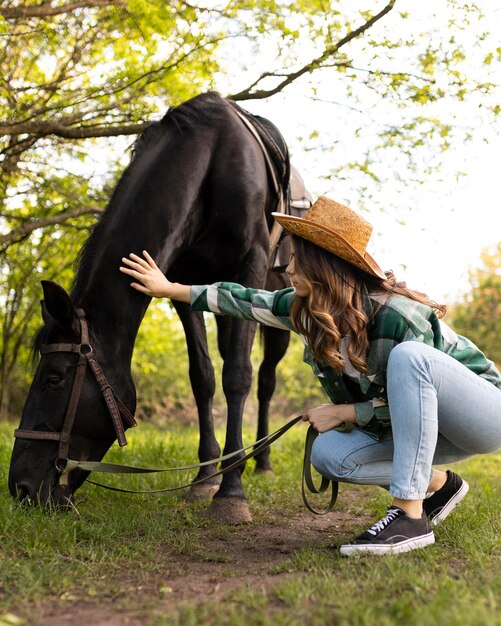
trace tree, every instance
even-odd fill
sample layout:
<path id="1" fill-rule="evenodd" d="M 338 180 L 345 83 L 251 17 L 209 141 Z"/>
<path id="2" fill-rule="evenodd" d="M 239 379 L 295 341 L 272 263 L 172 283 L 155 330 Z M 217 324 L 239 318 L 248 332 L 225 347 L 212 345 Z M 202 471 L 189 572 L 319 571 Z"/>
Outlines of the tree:
<path id="1" fill-rule="evenodd" d="M 426 21 L 426 37 L 413 26 L 413 15 L 398 8 L 403 0 L 383 0 L 377 3 L 325 0 L 171 0 L 0 0 L 0 81 L 0 257 L 4 264 L 0 308 L 4 311 L 5 371 L 14 371 L 22 350 L 14 350 L 18 338 L 25 342 L 23 323 L 37 292 L 38 271 L 25 272 L 29 258 L 35 267 L 43 257 L 46 275 L 56 274 L 62 259 L 73 258 L 103 208 L 118 175 L 128 158 L 128 145 L 154 119 L 164 114 L 166 106 L 176 104 L 202 91 L 217 89 L 242 102 L 274 98 L 297 89 L 315 99 L 332 99 L 325 85 L 331 85 L 338 104 L 354 108 L 367 101 L 375 112 L 382 102 L 394 112 L 377 127 L 364 121 L 349 130 L 364 149 L 357 156 L 347 150 L 326 175 L 339 177 L 361 175 L 357 184 L 366 187 L 385 178 L 376 156 L 379 148 L 390 154 L 387 168 L 404 155 L 420 180 L 429 169 L 440 165 L 439 155 L 419 164 L 419 147 L 432 147 L 435 155 L 472 133 L 470 125 L 453 126 L 446 102 L 477 102 L 494 116 L 499 112 L 499 103 L 488 100 L 494 85 L 488 73 L 499 60 L 500 50 L 489 38 L 488 29 L 471 29 L 472 22 L 486 18 L 477 6 L 449 0 L 448 39 L 436 34 L 431 19 Z M 314 119 L 303 143 L 306 150 L 323 145 Z M 476 71 L 468 76 L 465 69 L 466 49 L 478 51 Z M 19 292 L 10 305 L 9 295 L 14 283 Z M 329 137 L 329 150 L 337 143 Z"/>
<path id="2" fill-rule="evenodd" d="M 433 141 L 439 149 L 449 146 L 453 133 L 450 123 L 418 113 L 420 107 L 446 99 L 459 100 L 487 95 L 494 86 L 484 75 L 466 77 L 460 67 L 465 58 L 465 31 L 472 46 L 487 39 L 485 31 L 472 38 L 470 24 L 482 15 L 478 8 L 450 0 L 449 40 L 432 40 L 430 24 L 427 38 L 407 25 L 410 13 L 397 12 L 398 0 L 381 1 L 376 9 L 368 11 L 361 0 L 355 4 L 321 0 L 230 0 L 210 3 L 154 0 L 44 0 L 38 3 L 3 0 L 0 7 L 0 33 L 6 44 L 0 56 L 0 123 L 2 174 L 0 178 L 0 208 L 6 221 L 13 215 L 10 203 L 4 204 L 9 194 L 27 190 L 35 193 L 50 177 L 44 164 L 50 162 L 60 176 L 65 174 L 62 164 L 81 159 L 87 164 L 96 145 L 86 139 L 136 136 L 163 107 L 163 103 L 176 104 L 198 92 L 229 82 L 237 86 L 240 75 L 250 82 L 229 94 L 235 100 L 252 100 L 272 97 L 299 81 L 314 95 L 320 88 L 312 76 L 317 75 L 335 83 L 353 105 L 369 95 L 411 109 L 411 114 L 387 124 L 380 134 L 384 147 L 395 147 L 411 156 L 414 146 Z M 230 54 L 233 60 L 240 47 L 244 52 L 229 81 L 223 78 Z M 25 228 L 48 225 L 46 221 L 36 223 L 39 215 L 15 216 Z M 491 66 L 499 56 L 499 49 L 484 46 L 484 67 Z M 52 223 L 74 217 L 75 206 L 52 214 Z M 355 166 L 376 178 L 370 157 Z M 3 247 L 17 238 L 18 232 L 2 234 Z M 500 105 L 492 103 L 492 111 L 497 112 Z M 4 230 L 13 228 L 6 222 Z"/>
<path id="3" fill-rule="evenodd" d="M 1 315 L 0 320 L 0 414 L 5 415 L 21 409 L 22 405 L 21 399 L 25 394 L 32 372 L 32 362 L 31 342 L 41 322 L 40 309 L 41 290 L 40 283 L 41 279 L 55 280 L 68 289 L 72 280 L 75 261 L 75 248 L 80 247 L 82 238 L 87 236 L 88 230 L 94 220 L 87 215 L 79 218 L 77 226 L 70 219 L 61 224 L 57 233 L 47 229 L 40 229 L 30 237 L 20 237 L 18 242 L 9 246 L 4 252 L 0 272 Z M 40 195 L 37 199 L 40 211 L 44 205 L 51 202 L 58 190 L 54 188 L 48 198 Z M 69 195 L 71 190 L 63 190 Z"/>
<path id="4" fill-rule="evenodd" d="M 463 301 L 455 305 L 452 309 L 452 323 L 456 331 L 466 336 L 479 346 L 494 362 L 501 366 L 501 346 L 499 340 L 501 336 L 501 243 L 491 248 L 487 248 L 481 256 L 482 266 L 470 273 L 470 279 L 471 291 L 465 295 Z"/>

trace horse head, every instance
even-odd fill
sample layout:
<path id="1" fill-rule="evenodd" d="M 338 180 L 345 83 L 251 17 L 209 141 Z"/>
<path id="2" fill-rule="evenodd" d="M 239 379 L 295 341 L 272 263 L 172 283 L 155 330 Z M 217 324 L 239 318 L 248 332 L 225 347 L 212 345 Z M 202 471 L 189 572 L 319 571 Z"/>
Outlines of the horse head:
<path id="1" fill-rule="evenodd" d="M 118 397 L 117 392 L 130 407 L 135 406 L 135 392 L 129 366 L 121 362 L 110 341 L 108 356 L 104 356 L 101 336 L 94 332 L 84 310 L 75 306 L 70 296 L 62 287 L 51 281 L 43 281 L 42 315 L 44 322 L 35 342 L 41 358 L 23 409 L 20 426 L 15 433 L 16 438 L 11 459 L 9 478 L 9 490 L 13 496 L 28 503 L 58 506 L 70 506 L 75 491 L 84 481 L 89 473 L 78 469 L 65 473 L 67 459 L 81 460 L 100 460 L 118 435 L 120 445 L 125 445 L 124 428 L 135 423 L 131 413 Z"/>

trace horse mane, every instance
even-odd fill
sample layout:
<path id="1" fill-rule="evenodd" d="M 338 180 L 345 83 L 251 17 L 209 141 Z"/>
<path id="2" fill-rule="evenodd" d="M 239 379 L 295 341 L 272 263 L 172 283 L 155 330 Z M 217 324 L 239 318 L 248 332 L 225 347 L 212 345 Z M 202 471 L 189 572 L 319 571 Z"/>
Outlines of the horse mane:
<path id="1" fill-rule="evenodd" d="M 97 251 L 111 221 L 116 214 L 134 195 L 134 190 L 140 186 L 146 177 L 149 170 L 162 150 L 169 129 L 173 124 L 179 134 L 191 128 L 211 123 L 217 118 L 222 116 L 222 111 L 227 107 L 227 101 L 216 92 L 207 92 L 179 105 L 170 107 L 167 112 L 161 120 L 152 122 L 141 134 L 133 145 L 131 161 L 122 175 L 103 214 L 94 226 L 90 235 L 84 244 L 76 260 L 76 268 L 75 277 L 71 291 L 74 301 L 78 302 L 86 287 L 88 278 L 92 271 Z"/>
<path id="2" fill-rule="evenodd" d="M 49 336 L 50 336 L 54 328 L 58 326 L 58 323 L 54 320 L 50 320 L 42 325 L 38 330 L 34 336 L 31 348 L 30 354 L 32 363 L 35 363 L 39 355 L 41 349 L 44 344 L 48 343 Z"/>
<path id="3" fill-rule="evenodd" d="M 220 117 L 222 117 L 221 113 L 229 102 L 216 92 L 207 92 L 179 105 L 171 106 L 161 120 L 151 123 L 137 139 L 133 147 L 133 158 L 140 158 L 150 147 L 156 143 L 158 139 L 165 131 L 169 124 L 173 124 L 181 135 L 186 130 L 212 123 Z"/>
<path id="4" fill-rule="evenodd" d="M 212 91 L 200 95 L 190 100 L 179 105 L 170 107 L 161 121 L 161 124 L 174 123 L 180 132 L 184 131 L 185 129 L 213 123 L 213 121 L 224 117 L 226 109 L 228 105 L 228 101 L 216 92 Z"/>

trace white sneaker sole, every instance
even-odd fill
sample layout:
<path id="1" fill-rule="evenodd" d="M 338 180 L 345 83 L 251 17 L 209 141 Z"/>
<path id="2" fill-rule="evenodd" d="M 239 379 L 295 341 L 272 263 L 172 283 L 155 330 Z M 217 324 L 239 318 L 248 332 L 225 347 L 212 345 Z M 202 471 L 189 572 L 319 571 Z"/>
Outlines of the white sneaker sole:
<path id="1" fill-rule="evenodd" d="M 430 520 L 429 525 L 436 526 L 446 519 L 456 506 L 464 499 L 467 494 L 469 490 L 469 484 L 464 480 L 460 488 L 456 493 L 442 509 L 437 515 Z"/>
<path id="2" fill-rule="evenodd" d="M 408 552 L 412 550 L 422 548 L 435 543 L 433 531 L 425 535 L 400 542 L 392 544 L 346 544 L 341 546 L 340 551 L 341 555 L 345 556 L 349 556 L 366 553 L 381 555 L 388 554 L 396 554 Z"/>

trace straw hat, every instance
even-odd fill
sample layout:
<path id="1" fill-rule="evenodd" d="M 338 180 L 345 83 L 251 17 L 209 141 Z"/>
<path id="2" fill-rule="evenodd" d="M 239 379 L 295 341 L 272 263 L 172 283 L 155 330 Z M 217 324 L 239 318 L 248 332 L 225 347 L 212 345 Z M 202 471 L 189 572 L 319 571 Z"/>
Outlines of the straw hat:
<path id="1" fill-rule="evenodd" d="M 379 278 L 386 278 L 385 274 L 372 257 L 367 253 L 366 248 L 372 232 L 372 226 L 357 213 L 346 206 L 321 195 L 305 214 L 303 218 L 279 213 L 272 213 L 273 217 L 288 231 L 313 243 L 324 249 L 329 251 L 359 268 Z"/>

